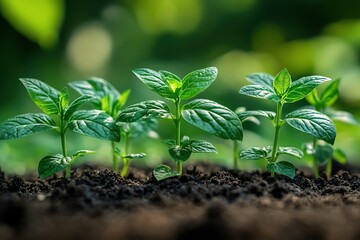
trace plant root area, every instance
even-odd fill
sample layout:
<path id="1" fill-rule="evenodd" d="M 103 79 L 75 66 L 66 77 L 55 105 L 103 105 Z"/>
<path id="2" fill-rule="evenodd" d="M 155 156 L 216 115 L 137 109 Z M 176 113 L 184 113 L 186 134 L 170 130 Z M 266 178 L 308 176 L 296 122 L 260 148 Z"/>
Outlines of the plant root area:
<path id="1" fill-rule="evenodd" d="M 200 163 L 187 166 L 183 176 L 157 182 L 151 174 L 151 170 L 132 168 L 127 178 L 122 178 L 114 171 L 87 166 L 73 170 L 71 179 L 55 176 L 44 181 L 33 177 L 22 178 L 15 176 L 8 176 L 0 172 L 0 239 L 45 239 L 49 240 L 66 239 L 206 239 L 278 239 L 342 239 L 360 239 L 360 174 L 340 171 L 328 180 L 324 177 L 316 179 L 299 171 L 294 180 L 281 176 L 272 177 L 267 173 L 232 170 L 213 164 Z"/>

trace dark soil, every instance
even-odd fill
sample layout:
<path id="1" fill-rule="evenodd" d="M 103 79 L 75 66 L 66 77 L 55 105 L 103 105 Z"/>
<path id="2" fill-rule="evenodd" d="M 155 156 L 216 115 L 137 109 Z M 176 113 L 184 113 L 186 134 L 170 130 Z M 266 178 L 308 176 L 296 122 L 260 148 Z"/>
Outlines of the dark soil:
<path id="1" fill-rule="evenodd" d="M 56 177 L 46 180 L 33 179 L 28 181 L 18 177 L 9 177 L 0 172 L 0 239 L 63 239 L 215 239 L 219 240 L 226 239 L 293 239 L 360 239 L 360 177 L 355 173 L 340 171 L 330 179 L 306 177 L 301 171 L 293 180 L 283 176 L 270 177 L 268 173 L 248 172 L 227 169 L 214 165 L 199 164 L 195 166 L 188 166 L 186 172 L 182 177 L 156 182 L 152 176 L 150 170 L 132 169 L 127 179 L 121 178 L 115 172 L 108 170 L 98 170 L 91 168 L 81 168 L 74 171 L 71 179 Z"/>

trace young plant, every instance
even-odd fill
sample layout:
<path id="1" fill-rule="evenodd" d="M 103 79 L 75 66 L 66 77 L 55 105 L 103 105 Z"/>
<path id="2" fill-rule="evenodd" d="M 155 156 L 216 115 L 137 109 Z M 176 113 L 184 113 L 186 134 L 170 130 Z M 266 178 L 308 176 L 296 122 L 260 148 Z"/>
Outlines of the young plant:
<path id="1" fill-rule="evenodd" d="M 275 134 L 272 146 L 264 147 L 255 147 L 241 151 L 240 158 L 252 160 L 263 159 L 267 159 L 267 169 L 272 176 L 276 173 L 285 175 L 291 178 L 295 178 L 295 168 L 293 164 L 287 161 L 277 161 L 278 157 L 283 154 L 292 156 L 300 159 L 304 156 L 301 150 L 293 147 L 278 147 L 279 134 L 282 126 L 286 123 L 292 127 L 300 131 L 311 135 L 317 139 L 320 139 L 332 145 L 335 142 L 336 132 L 335 126 L 329 117 L 315 110 L 309 109 L 301 109 L 288 113 L 283 119 L 283 108 L 285 104 L 290 104 L 298 101 L 304 98 L 314 89 L 321 84 L 331 79 L 321 76 L 309 76 L 301 78 L 296 81 L 292 81 L 289 73 L 286 69 L 282 69 L 275 77 L 262 73 L 248 75 L 247 80 L 252 84 L 244 86 L 240 89 L 239 93 L 249 96 L 274 101 L 277 105 L 276 112 L 259 110 L 255 111 L 248 111 L 242 114 L 244 117 L 249 116 L 262 116 L 271 120 L 275 129 Z"/>
<path id="2" fill-rule="evenodd" d="M 127 107 L 120 112 L 117 121 L 122 122 L 132 122 L 148 118 L 171 119 L 175 125 L 175 138 L 163 141 L 169 145 L 169 154 L 176 163 L 176 170 L 172 170 L 169 166 L 163 165 L 156 166 L 153 172 L 155 179 L 160 180 L 181 175 L 183 162 L 189 159 L 192 153 L 209 152 L 217 152 L 216 148 L 209 142 L 202 140 L 192 140 L 186 136 L 182 137 L 181 132 L 181 124 L 183 119 L 194 126 L 224 139 L 242 140 L 243 135 L 242 124 L 236 114 L 229 109 L 213 101 L 205 99 L 196 99 L 182 105 L 182 101 L 191 99 L 209 87 L 216 78 L 217 74 L 217 69 L 213 67 L 192 71 L 182 79 L 170 72 L 166 71 L 155 71 L 144 68 L 134 70 L 133 73 L 150 89 L 158 94 L 174 103 L 175 112 L 171 113 L 168 105 L 164 102 L 160 100 L 153 100 L 141 102 Z"/>
<path id="3" fill-rule="evenodd" d="M 334 110 L 331 108 L 338 98 L 339 96 L 339 86 L 340 80 L 337 79 L 332 81 L 323 91 L 321 94 L 315 89 L 306 97 L 306 100 L 318 111 L 323 113 L 333 120 L 345 123 L 357 125 L 358 123 L 355 119 L 352 114 L 347 112 Z M 346 161 L 346 157 L 345 152 L 338 148 L 335 148 L 330 144 L 316 138 L 314 138 L 312 142 L 307 143 L 303 145 L 305 156 L 309 159 L 311 163 L 313 168 L 313 172 L 315 177 L 319 177 L 319 170 L 318 166 L 326 163 L 326 175 L 330 178 L 332 171 L 332 161 L 333 159 L 337 161 L 343 165 Z"/>
<path id="4" fill-rule="evenodd" d="M 43 157 L 39 163 L 38 170 L 40 178 L 45 178 L 65 169 L 66 171 L 65 177 L 69 177 L 71 173 L 71 165 L 76 158 L 87 154 L 94 153 L 93 151 L 83 150 L 78 151 L 70 156 L 68 156 L 65 136 L 68 129 L 75 132 L 93 137 L 114 141 L 119 141 L 120 137 L 115 123 L 107 113 L 97 110 L 77 110 L 79 106 L 93 99 L 91 96 L 84 95 L 69 103 L 69 94 L 66 86 L 61 92 L 39 80 L 25 78 L 27 79 L 20 79 L 32 100 L 44 113 L 29 113 L 16 116 L 5 121 L 0 126 L 0 139 L 5 140 L 21 138 L 33 134 L 50 130 L 55 130 L 60 136 L 61 141 L 62 153 Z M 50 116 L 58 115 L 58 123 Z"/>
<path id="5" fill-rule="evenodd" d="M 121 93 L 111 84 L 103 79 L 97 78 L 93 78 L 83 81 L 78 81 L 70 82 L 69 84 L 74 90 L 83 95 L 88 95 L 93 97 L 91 102 L 97 109 L 102 110 L 109 114 L 113 119 L 117 117 L 118 113 L 126 102 L 130 93 L 130 90 L 126 90 Z M 118 172 L 119 168 L 118 158 L 123 161 L 123 167 L 120 173 L 122 177 L 126 176 L 129 165 L 130 159 L 137 158 L 142 158 L 147 155 L 143 153 L 129 154 L 130 142 L 131 138 L 138 137 L 146 134 L 153 130 L 156 126 L 156 121 L 151 119 L 146 121 L 121 124 L 116 131 L 122 134 L 123 139 L 125 139 L 125 146 L 123 151 L 116 147 L 115 140 L 111 142 L 113 166 L 114 171 Z"/>

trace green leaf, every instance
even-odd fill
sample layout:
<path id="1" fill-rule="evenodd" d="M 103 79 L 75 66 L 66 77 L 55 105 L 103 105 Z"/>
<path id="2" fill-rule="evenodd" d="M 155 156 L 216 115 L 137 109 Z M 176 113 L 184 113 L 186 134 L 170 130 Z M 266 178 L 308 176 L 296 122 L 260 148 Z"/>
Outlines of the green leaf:
<path id="1" fill-rule="evenodd" d="M 272 156 L 270 156 L 272 149 L 269 145 L 268 147 L 254 147 L 243 150 L 240 154 L 240 158 L 242 159 L 249 160 L 268 159 Z"/>
<path id="2" fill-rule="evenodd" d="M 117 119 L 117 122 L 135 122 L 142 119 L 147 118 L 164 118 L 171 119 L 172 117 L 169 108 L 166 104 L 165 102 L 158 100 L 148 100 L 150 101 L 146 101 L 131 105 L 127 107 L 120 111 L 120 113 Z"/>
<path id="3" fill-rule="evenodd" d="M 292 83 L 288 92 L 285 98 L 286 102 L 290 103 L 298 101 L 302 99 L 306 96 L 318 86 L 323 83 L 332 79 L 326 77 L 320 76 L 306 76 L 308 77 L 303 77 L 293 82 Z"/>
<path id="4" fill-rule="evenodd" d="M 27 113 L 29 114 L 24 114 L 16 116 L 5 121 L 0 124 L 0 139 L 5 140 L 14 139 L 24 137 L 31 134 L 37 133 L 54 129 L 58 129 L 57 128 L 56 124 L 53 119 L 46 115 L 41 113 Z"/>
<path id="5" fill-rule="evenodd" d="M 284 175 L 292 179 L 294 178 L 296 174 L 295 172 L 295 168 L 293 164 L 289 162 L 285 161 L 281 161 L 277 162 L 269 162 L 267 166 L 267 170 L 270 172 L 278 173 L 279 174 Z"/>
<path id="6" fill-rule="evenodd" d="M 132 90 L 128 89 L 121 93 L 121 94 L 118 98 L 116 102 L 114 107 L 113 108 L 114 114 L 117 114 L 120 110 L 125 104 L 126 103 L 129 96 L 131 92 L 131 91 Z"/>
<path id="7" fill-rule="evenodd" d="M 71 158 L 72 158 L 72 162 L 79 157 L 91 154 L 95 154 L 96 153 L 95 151 L 87 150 L 81 150 L 77 151 L 77 152 L 73 154 Z"/>
<path id="8" fill-rule="evenodd" d="M 67 127 L 71 130 L 75 132 L 97 138 L 118 142 L 120 141 L 120 132 L 118 127 L 110 116 L 106 113 L 102 111 L 98 110 L 79 110 L 74 113 L 70 119 Z"/>
<path id="9" fill-rule="evenodd" d="M 262 116 L 267 118 L 271 120 L 275 119 L 276 113 L 271 111 L 255 110 L 250 110 L 252 111 L 248 111 L 242 112 L 237 114 L 239 118 L 243 121 L 248 118 L 251 117 L 258 116 Z"/>
<path id="10" fill-rule="evenodd" d="M 325 143 L 323 144 L 319 143 L 316 145 L 314 157 L 317 163 L 322 164 L 332 159 L 333 155 L 334 149 L 332 146 L 332 145 Z"/>
<path id="11" fill-rule="evenodd" d="M 59 99 L 59 107 L 61 110 L 65 110 L 69 103 L 69 92 L 67 88 L 66 87 L 61 91 Z"/>
<path id="12" fill-rule="evenodd" d="M 273 76 L 266 73 L 254 73 L 256 74 L 251 74 L 246 76 L 246 79 L 253 85 L 260 85 L 266 87 L 269 91 L 273 91 L 273 84 L 274 78 Z"/>
<path id="13" fill-rule="evenodd" d="M 269 89 L 267 86 L 257 85 L 245 85 L 247 86 L 243 86 L 240 90 L 239 93 L 242 94 L 252 97 L 258 98 L 271 100 L 275 102 L 279 102 L 280 100 L 278 96 L 276 94 L 273 89 Z"/>
<path id="14" fill-rule="evenodd" d="M 235 113 L 226 107 L 217 103 L 216 102 L 204 99 L 197 99 L 184 105 L 183 106 L 182 117 L 188 122 L 193 125 L 205 131 L 213 134 L 224 139 L 240 140 L 241 141 L 243 137 L 243 131 L 242 124 L 240 120 Z"/>
<path id="15" fill-rule="evenodd" d="M 117 122 L 117 125 L 120 126 L 121 132 L 126 134 L 127 133 L 129 134 L 131 138 L 136 138 L 145 136 L 149 134 L 150 132 L 155 130 L 158 124 L 157 125 L 157 120 L 153 118 L 146 118 L 138 121 L 129 123 L 123 122 Z"/>
<path id="16" fill-rule="evenodd" d="M 67 106 L 65 110 L 64 117 L 65 120 L 68 120 L 72 115 L 78 108 L 79 107 L 85 103 L 89 101 L 93 100 L 93 98 L 92 96 L 82 95 L 76 99 Z"/>
<path id="17" fill-rule="evenodd" d="M 331 110 L 325 113 L 331 120 L 341 122 L 349 124 L 358 125 L 359 123 L 351 113 L 344 111 L 339 111 Z"/>
<path id="18" fill-rule="evenodd" d="M 317 93 L 316 89 L 315 89 L 311 91 L 310 94 L 309 93 L 306 97 L 306 100 L 313 106 L 317 107 L 319 104 L 320 100 Z"/>
<path id="19" fill-rule="evenodd" d="M 188 74 L 183 78 L 182 83 L 181 89 L 179 95 L 180 99 L 186 100 L 192 98 L 200 93 L 209 87 L 216 78 L 217 76 L 217 68 L 213 67 L 208 67 L 208 68 L 197 70 L 192 72 Z"/>
<path id="20" fill-rule="evenodd" d="M 173 80 L 181 83 L 182 80 L 176 75 L 168 71 L 162 70 L 159 71 L 159 72 L 162 77 L 163 80 L 168 81 Z"/>
<path id="21" fill-rule="evenodd" d="M 189 159 L 191 155 L 192 151 L 192 149 L 191 145 L 187 144 L 189 145 L 185 145 L 181 146 L 177 145 L 170 146 L 169 151 L 170 156 L 176 161 L 185 161 Z"/>
<path id="22" fill-rule="evenodd" d="M 59 103 L 60 92 L 39 80 L 26 78 L 20 79 L 21 83 L 22 82 L 26 89 L 30 97 L 33 101 L 44 113 L 49 114 L 60 114 Z"/>
<path id="23" fill-rule="evenodd" d="M 163 81 L 166 82 L 167 82 L 167 84 L 173 93 L 175 93 L 175 96 L 177 96 L 179 91 L 180 91 L 182 84 L 181 79 L 177 76 L 174 74 L 170 72 L 161 70 L 159 72 L 161 76 Z"/>
<path id="24" fill-rule="evenodd" d="M 217 149 L 209 142 L 202 140 L 190 140 L 189 143 L 190 144 L 192 148 L 192 152 L 195 153 L 217 153 Z"/>
<path id="25" fill-rule="evenodd" d="M 345 152 L 340 149 L 334 149 L 333 156 L 334 159 L 338 162 L 342 164 L 345 164 L 347 162 L 347 158 Z"/>
<path id="26" fill-rule="evenodd" d="M 124 158 L 133 159 L 136 158 L 142 158 L 146 157 L 146 154 L 144 153 L 137 153 L 135 154 L 131 154 L 124 156 L 121 157 Z"/>
<path id="27" fill-rule="evenodd" d="M 166 140 L 162 140 L 162 143 L 167 144 L 165 145 L 171 146 L 176 145 L 176 140 L 174 139 L 164 139 Z"/>
<path id="28" fill-rule="evenodd" d="M 159 165 L 154 168 L 153 173 L 154 177 L 158 180 L 156 181 L 160 181 L 171 177 L 180 176 L 181 174 L 180 172 L 174 171 L 168 166 L 164 165 Z"/>
<path id="29" fill-rule="evenodd" d="M 71 159 L 70 157 L 66 157 L 66 159 L 63 155 L 59 154 L 57 154 L 50 156 L 46 156 L 40 160 L 38 167 L 38 173 L 40 178 L 44 179 L 60 171 L 65 169 L 67 166 L 71 164 Z"/>
<path id="30" fill-rule="evenodd" d="M 281 155 L 282 154 L 286 154 L 300 159 L 303 158 L 303 153 L 300 149 L 293 147 L 279 147 L 277 152 L 277 156 Z"/>
<path id="31" fill-rule="evenodd" d="M 175 99 L 176 97 L 175 93 L 172 91 L 167 81 L 163 79 L 161 74 L 160 73 L 150 69 L 144 68 L 141 68 L 133 70 L 133 72 L 148 88 L 154 92 L 158 93 L 161 96 L 168 99 Z"/>
<path id="32" fill-rule="evenodd" d="M 284 68 L 276 75 L 274 80 L 273 83 L 273 87 L 275 91 L 275 92 L 279 98 L 283 98 L 283 97 L 288 91 L 290 87 L 291 83 L 291 77 L 287 69 L 285 68 Z"/>
<path id="33" fill-rule="evenodd" d="M 330 118 L 323 114 L 317 111 L 309 109 L 301 109 L 292 112 L 286 115 L 285 120 L 289 125 L 298 130 L 309 134 L 318 139 L 324 140 L 326 142 L 333 144 L 335 140 L 336 134 L 336 128 L 334 124 L 330 119 Z"/>
<path id="34" fill-rule="evenodd" d="M 329 107 L 338 99 L 339 93 L 339 87 L 340 81 L 341 80 L 337 79 L 333 81 L 324 89 L 324 90 L 320 97 L 320 101 L 323 107 Z"/>

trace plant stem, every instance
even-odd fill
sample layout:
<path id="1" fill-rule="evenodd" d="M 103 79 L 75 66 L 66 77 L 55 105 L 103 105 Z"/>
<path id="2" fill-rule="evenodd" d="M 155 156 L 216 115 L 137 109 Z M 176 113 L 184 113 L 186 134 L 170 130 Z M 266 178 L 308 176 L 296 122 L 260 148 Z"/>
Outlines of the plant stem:
<path id="1" fill-rule="evenodd" d="M 61 113 L 60 120 L 60 132 L 61 142 L 63 155 L 66 159 L 67 155 L 67 151 L 66 142 L 65 134 L 66 130 L 64 124 L 65 126 L 64 122 L 62 114 Z M 65 177 L 68 178 L 71 176 L 71 163 L 67 165 L 65 171 Z"/>
<path id="2" fill-rule="evenodd" d="M 181 144 L 181 107 L 180 102 L 181 104 L 181 100 L 179 98 L 175 100 L 175 121 L 174 119 L 176 132 L 175 138 L 176 140 L 176 145 L 180 146 Z M 182 173 L 182 161 L 176 161 L 177 168 L 177 172 L 178 172 L 180 176 Z"/>
<path id="3" fill-rule="evenodd" d="M 326 174 L 328 178 L 330 178 L 332 173 L 332 158 L 329 158 L 327 161 L 326 170 Z"/>
<path id="4" fill-rule="evenodd" d="M 130 143 L 130 133 L 128 132 L 126 132 L 125 139 L 125 143 L 124 156 L 127 156 L 129 151 Z M 124 163 L 123 168 L 120 174 L 121 177 L 124 177 L 127 173 L 129 165 L 129 159 L 127 158 L 123 158 Z"/>
<path id="5" fill-rule="evenodd" d="M 282 125 L 281 120 L 283 104 L 282 104 L 280 100 L 277 104 L 277 109 L 275 121 L 275 133 L 273 145 L 272 151 L 272 155 L 270 161 L 270 162 L 274 162 L 276 161 L 276 157 L 277 147 L 279 135 L 280 129 Z"/>
<path id="6" fill-rule="evenodd" d="M 118 165 L 117 156 L 115 152 L 115 142 L 113 141 L 111 141 L 112 154 L 113 162 L 113 170 L 116 172 L 118 172 Z"/>
<path id="7" fill-rule="evenodd" d="M 233 142 L 234 146 L 233 147 L 233 163 L 234 169 L 237 169 L 238 167 L 238 153 L 239 155 L 238 150 L 239 152 L 238 147 L 239 149 L 238 143 L 235 139 Z"/>

